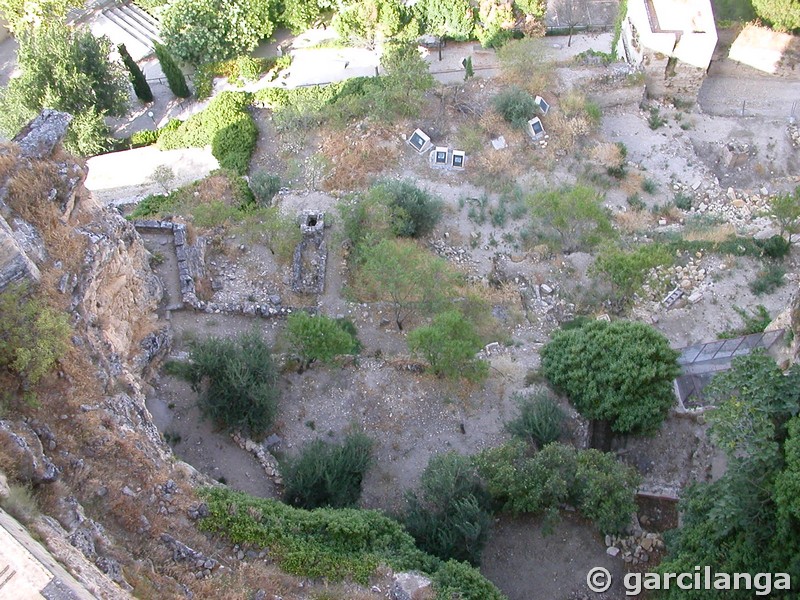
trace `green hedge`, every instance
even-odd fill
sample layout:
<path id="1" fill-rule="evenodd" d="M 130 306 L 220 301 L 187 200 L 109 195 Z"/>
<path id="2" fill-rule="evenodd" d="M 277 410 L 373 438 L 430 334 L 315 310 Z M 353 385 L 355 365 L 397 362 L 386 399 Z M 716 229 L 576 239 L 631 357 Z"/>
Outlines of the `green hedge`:
<path id="1" fill-rule="evenodd" d="M 356 77 L 342 82 L 289 89 L 269 87 L 254 92 L 255 101 L 260 104 L 277 112 L 286 109 L 294 109 L 301 112 L 319 112 L 325 107 L 334 103 L 344 97 L 354 95 L 364 95 L 367 90 L 380 85 L 380 78 L 364 77 Z"/>
<path id="2" fill-rule="evenodd" d="M 136 148 L 155 144 L 163 133 L 170 131 L 174 131 L 178 129 L 183 122 L 178 119 L 171 119 L 163 127 L 153 130 L 143 130 L 133 133 L 130 137 L 130 148 Z"/>
<path id="3" fill-rule="evenodd" d="M 222 168 L 232 169 L 241 175 L 247 170 L 250 158 L 255 148 L 258 132 L 256 125 L 248 110 L 252 98 L 252 94 L 236 92 L 224 92 L 211 101 L 207 108 L 191 117 L 174 130 L 163 132 L 158 139 L 158 146 L 163 150 L 211 145 L 212 153 L 218 160 Z"/>
<path id="4" fill-rule="evenodd" d="M 232 543 L 253 545 L 269 549 L 270 556 L 284 571 L 301 577 L 322 578 L 332 581 L 353 580 L 365 585 L 380 565 L 387 565 L 396 571 L 419 570 L 430 574 L 436 586 L 438 600 L 457 598 L 464 600 L 501 600 L 505 598 L 499 590 L 469 565 L 452 561 L 444 563 L 416 548 L 413 539 L 400 524 L 377 511 L 352 509 L 318 509 L 310 511 L 291 507 L 275 500 L 258 498 L 225 488 L 205 488 L 198 492 L 209 508 L 209 516 L 198 522 L 201 530 L 225 536 Z"/>

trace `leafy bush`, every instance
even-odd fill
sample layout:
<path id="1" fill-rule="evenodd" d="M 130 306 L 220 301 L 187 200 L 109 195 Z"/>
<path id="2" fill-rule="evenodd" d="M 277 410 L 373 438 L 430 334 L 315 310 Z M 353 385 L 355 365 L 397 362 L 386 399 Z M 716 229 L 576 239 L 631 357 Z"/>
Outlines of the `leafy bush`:
<path id="1" fill-rule="evenodd" d="M 781 235 L 774 235 L 764 240 L 759 242 L 763 250 L 765 256 L 775 259 L 782 259 L 791 251 L 791 244 Z"/>
<path id="2" fill-rule="evenodd" d="M 424 31 L 438 36 L 460 41 L 471 39 L 475 25 L 475 11 L 467 0 L 422 0 L 413 6 L 418 19 L 422 22 Z"/>
<path id="3" fill-rule="evenodd" d="M 200 406 L 203 414 L 229 430 L 241 430 L 254 436 L 258 436 L 268 430 L 273 423 L 277 410 L 277 377 L 270 350 L 264 339 L 258 333 L 253 332 L 242 335 L 235 339 L 209 338 L 192 345 L 186 375 L 192 386 L 193 390 L 200 393 Z"/>
<path id="4" fill-rule="evenodd" d="M 752 5 L 755 12 L 759 18 L 764 20 L 775 29 L 781 31 L 787 31 L 791 32 L 800 30 L 800 7 L 792 0 L 752 0 Z"/>
<path id="5" fill-rule="evenodd" d="M 158 140 L 159 148 L 166 149 L 211 146 L 213 156 L 217 158 L 222 168 L 231 169 L 241 174 L 246 171 L 257 141 L 257 128 L 248 110 L 252 98 L 248 93 L 224 92 L 212 100 L 210 104 L 201 112 L 193 115 L 176 129 L 162 132 Z"/>
<path id="6" fill-rule="evenodd" d="M 153 130 L 143 130 L 133 133 L 130 138 L 131 147 L 135 148 L 155 144 L 164 132 L 173 131 L 179 128 L 182 122 L 178 119 L 170 119 L 163 127 Z"/>
<path id="7" fill-rule="evenodd" d="M 534 234 L 553 248 L 568 252 L 591 249 L 603 241 L 615 237 L 615 232 L 611 223 L 608 210 L 603 206 L 603 196 L 591 187 L 580 185 L 576 185 L 538 192 L 528 199 L 532 215 L 531 229 Z"/>
<path id="8" fill-rule="evenodd" d="M 493 98 L 493 104 L 496 111 L 502 116 L 504 120 L 516 127 L 521 129 L 526 127 L 528 122 L 536 113 L 537 108 L 533 96 L 521 88 L 511 87 L 500 92 Z"/>
<path id="9" fill-rule="evenodd" d="M 490 495 L 508 511 L 515 513 L 545 514 L 547 520 L 555 520 L 562 504 L 571 504 L 597 525 L 601 532 L 611 533 L 623 531 L 636 509 L 635 496 L 639 478 L 634 469 L 617 461 L 614 456 L 593 449 L 581 450 L 560 443 L 551 443 L 531 456 L 527 456 L 526 445 L 522 442 L 512 442 L 503 446 L 483 451 L 475 457 L 475 463 Z"/>
<path id="10" fill-rule="evenodd" d="M 627 203 L 631 209 L 637 212 L 644 210 L 646 206 L 644 202 L 641 198 L 638 193 L 637 194 L 633 194 L 627 197 Z"/>
<path id="11" fill-rule="evenodd" d="M 651 129 L 655 130 L 661 127 L 667 123 L 666 119 L 661 116 L 659 108 L 655 107 L 650 107 L 650 114 L 648 118 L 648 124 Z"/>
<path id="12" fill-rule="evenodd" d="M 410 181 L 406 180 L 400 181 L 391 180 L 379 183 L 371 188 L 369 196 L 372 201 L 382 203 L 391 210 L 391 226 L 394 234 L 403 237 L 423 237 L 432 231 L 442 216 L 443 204 L 441 199 L 418 187 Z"/>
<path id="13" fill-rule="evenodd" d="M 678 353 L 669 347 L 668 340 L 657 330 L 641 323 L 621 321 L 608 322 L 593 321 L 577 329 L 557 331 L 541 352 L 541 372 L 560 391 L 567 395 L 578 411 L 589 419 L 609 421 L 613 430 L 622 433 L 651 433 L 658 429 L 674 402 L 673 381 L 679 372 L 677 361 Z"/>
<path id="14" fill-rule="evenodd" d="M 693 199 L 691 195 L 686 194 L 679 192 L 674 196 L 673 203 L 677 208 L 682 210 L 687 211 L 691 210 L 693 203 Z"/>
<path id="15" fill-rule="evenodd" d="M 785 277 L 786 271 L 784 267 L 778 264 L 770 263 L 764 266 L 759 272 L 755 280 L 749 283 L 749 287 L 752 292 L 757 295 L 769 294 L 785 284 Z"/>
<path id="16" fill-rule="evenodd" d="M 191 94 L 182 71 L 166 47 L 156 42 L 154 46 L 155 53 L 170 89 L 174 95 L 180 98 L 188 98 Z"/>
<path id="17" fill-rule="evenodd" d="M 109 128 L 106 124 L 103 115 L 93 108 L 75 115 L 71 122 L 63 142 L 65 150 L 77 156 L 86 157 L 98 155 L 108 151 L 111 146 L 111 133 Z"/>
<path id="18" fill-rule="evenodd" d="M 354 353 L 357 347 L 357 341 L 351 333 L 347 331 L 335 320 L 323 315 L 313 316 L 304 311 L 297 311 L 288 316 L 286 333 L 290 345 L 294 352 L 298 354 L 301 360 L 301 371 L 307 368 L 315 361 L 324 362 L 330 362 L 339 355 Z"/>
<path id="19" fill-rule="evenodd" d="M 373 442 L 364 434 L 349 434 L 340 446 L 317 439 L 305 445 L 297 457 L 286 460 L 282 468 L 282 472 L 285 484 L 284 499 L 290 505 L 308 509 L 323 507 L 339 508 L 352 507 L 356 505 L 360 496 L 363 477 L 370 465 Z"/>
<path id="20" fill-rule="evenodd" d="M 652 195 L 656 192 L 658 188 L 658 183 L 651 179 L 647 178 L 642 181 L 642 190 L 648 194 Z"/>
<path id="21" fill-rule="evenodd" d="M 270 2 L 263 0 L 175 0 L 167 5 L 161 16 L 162 34 L 165 42 L 176 56 L 183 61 L 196 65 L 247 54 L 255 48 L 261 40 L 270 36 L 274 28 Z"/>
<path id="22" fill-rule="evenodd" d="M 615 296 L 622 302 L 627 302 L 640 290 L 650 269 L 660 266 L 671 265 L 674 256 L 664 246 L 657 244 L 648 244 L 631 251 L 625 251 L 616 247 L 610 247 L 603 249 L 590 269 L 591 273 L 598 275 L 611 284 Z"/>
<path id="23" fill-rule="evenodd" d="M 451 310 L 437 315 L 430 326 L 423 326 L 409 333 L 407 340 L 410 350 L 425 357 L 436 375 L 452 379 L 464 378 L 471 381 L 482 381 L 488 376 L 488 363 L 475 357 L 482 347 L 482 343 L 472 323 L 456 310 Z"/>
<path id="24" fill-rule="evenodd" d="M 403 522 L 421 549 L 444 560 L 454 559 L 466 561 L 475 565 L 480 564 L 480 556 L 487 539 L 491 519 L 488 509 L 488 497 L 482 487 L 469 457 L 450 452 L 433 456 L 422 475 L 418 492 L 406 494 L 408 506 L 403 516 Z"/>
<path id="25" fill-rule="evenodd" d="M 268 173 L 264 171 L 258 171 L 250 176 L 249 184 L 257 202 L 263 206 L 269 206 L 273 198 L 280 191 L 281 185 L 281 180 L 279 176 Z"/>
<path id="26" fill-rule="evenodd" d="M 43 300 L 32 294 L 25 285 L 11 285 L 0 293 L 0 367 L 18 375 L 21 379 L 23 388 L 37 383 L 48 373 L 68 350 L 71 330 L 67 316 L 49 307 Z"/>
<path id="27" fill-rule="evenodd" d="M 566 415 L 556 401 L 544 391 L 531 396 L 524 397 L 516 393 L 514 397 L 520 407 L 520 416 L 506 424 L 506 429 L 512 434 L 540 448 L 559 439 L 563 432 Z"/>
<path id="28" fill-rule="evenodd" d="M 392 239 L 384 239 L 374 245 L 359 248 L 359 263 L 356 284 L 360 297 L 367 301 L 382 301 L 390 303 L 398 329 L 402 330 L 404 321 L 409 315 L 417 313 L 431 313 L 443 308 L 454 288 L 455 274 L 444 260 L 419 247 L 416 243 L 408 240 Z"/>
<path id="29" fill-rule="evenodd" d="M 129 77 L 137 97 L 144 102 L 148 103 L 153 101 L 153 94 L 144 74 L 137 64 L 132 58 L 128 52 L 124 44 L 118 44 L 118 50 L 121 58 L 129 73 Z"/>

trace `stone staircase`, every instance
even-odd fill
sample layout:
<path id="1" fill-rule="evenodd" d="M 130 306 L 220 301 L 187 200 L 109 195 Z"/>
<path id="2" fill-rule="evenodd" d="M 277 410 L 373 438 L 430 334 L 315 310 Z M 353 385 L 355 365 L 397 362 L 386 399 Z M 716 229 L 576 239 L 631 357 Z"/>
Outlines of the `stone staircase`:
<path id="1" fill-rule="evenodd" d="M 154 51 L 154 42 L 161 42 L 159 34 L 160 26 L 159 21 L 128 0 L 94 0 L 89 2 L 80 10 L 72 10 L 68 15 L 68 20 L 73 23 L 86 23 L 94 35 L 108 37 L 114 45 L 124 44 L 135 61 L 140 61 L 152 55 Z"/>

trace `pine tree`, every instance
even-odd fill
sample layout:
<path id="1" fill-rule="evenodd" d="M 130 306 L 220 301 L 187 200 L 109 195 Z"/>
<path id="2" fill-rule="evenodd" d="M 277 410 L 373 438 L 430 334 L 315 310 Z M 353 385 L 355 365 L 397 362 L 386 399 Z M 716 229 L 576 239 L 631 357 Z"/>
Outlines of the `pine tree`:
<path id="1" fill-rule="evenodd" d="M 122 60 L 129 72 L 130 79 L 137 97 L 144 102 L 148 103 L 153 101 L 153 96 L 151 88 L 147 82 L 144 74 L 128 52 L 124 44 L 119 44 L 118 49 Z"/>
<path id="2" fill-rule="evenodd" d="M 155 43 L 155 52 L 168 83 L 171 90 L 175 96 L 182 98 L 188 98 L 190 95 L 190 91 L 187 85 L 185 77 L 177 64 L 166 48 L 162 44 Z"/>

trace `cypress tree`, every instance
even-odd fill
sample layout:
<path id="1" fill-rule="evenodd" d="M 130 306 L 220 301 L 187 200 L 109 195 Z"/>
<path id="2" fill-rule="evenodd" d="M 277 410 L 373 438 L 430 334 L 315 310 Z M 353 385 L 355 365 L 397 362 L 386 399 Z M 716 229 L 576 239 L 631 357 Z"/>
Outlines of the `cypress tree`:
<path id="1" fill-rule="evenodd" d="M 143 72 L 129 54 L 124 44 L 119 44 L 118 49 L 122 60 L 129 72 L 131 82 L 137 97 L 144 102 L 153 102 L 153 96 L 152 91 Z"/>
<path id="2" fill-rule="evenodd" d="M 168 83 L 171 90 L 175 96 L 182 98 L 188 98 L 190 95 L 190 91 L 187 85 L 185 77 L 179 67 L 166 48 L 162 44 L 155 43 L 155 52 Z"/>

